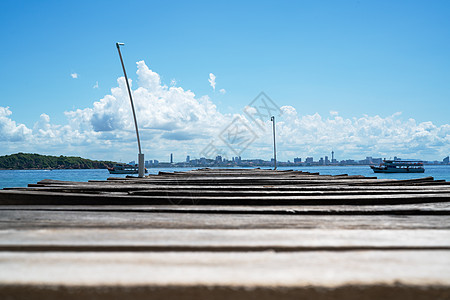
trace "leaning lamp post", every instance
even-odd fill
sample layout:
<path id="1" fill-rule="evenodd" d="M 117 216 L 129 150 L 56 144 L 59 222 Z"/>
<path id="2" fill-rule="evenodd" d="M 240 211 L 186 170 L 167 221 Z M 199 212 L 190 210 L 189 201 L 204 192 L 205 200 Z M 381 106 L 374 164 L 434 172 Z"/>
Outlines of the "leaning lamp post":
<path id="1" fill-rule="evenodd" d="M 271 120 L 273 124 L 273 139 L 274 155 L 274 170 L 278 169 L 277 168 L 277 164 L 276 151 L 276 146 L 275 129 L 275 117 L 273 116 L 272 115 Z"/>
<path id="2" fill-rule="evenodd" d="M 117 42 L 116 45 L 119 55 L 123 70 L 126 83 L 130 100 L 131 104 L 132 111 L 134 119 L 135 127 L 137 138 L 139 154 L 138 155 L 138 177 L 144 177 L 145 170 L 144 165 L 144 155 L 141 151 L 141 147 L 138 128 L 136 115 L 131 91 L 124 64 L 120 49 L 120 45 L 121 46 L 125 45 L 122 43 Z"/>

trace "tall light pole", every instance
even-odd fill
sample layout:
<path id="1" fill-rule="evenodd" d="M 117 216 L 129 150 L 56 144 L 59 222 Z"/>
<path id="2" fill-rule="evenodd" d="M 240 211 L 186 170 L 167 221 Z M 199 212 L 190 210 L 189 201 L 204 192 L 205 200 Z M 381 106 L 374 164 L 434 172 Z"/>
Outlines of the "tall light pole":
<path id="1" fill-rule="evenodd" d="M 275 125 L 275 117 L 273 116 L 272 115 L 271 120 L 273 124 L 273 137 L 274 153 L 274 170 L 278 169 L 277 168 L 276 150 L 276 142 Z"/>
<path id="2" fill-rule="evenodd" d="M 141 151 L 141 147 L 138 128 L 134 105 L 132 97 L 132 95 L 127 76 L 125 68 L 120 49 L 120 45 L 121 46 L 125 44 L 117 42 L 116 45 L 119 55 L 123 70 L 130 100 L 133 114 L 136 132 L 138 145 L 139 152 L 138 157 L 138 177 L 144 177 L 144 171 L 145 173 L 144 164 L 144 155 Z"/>

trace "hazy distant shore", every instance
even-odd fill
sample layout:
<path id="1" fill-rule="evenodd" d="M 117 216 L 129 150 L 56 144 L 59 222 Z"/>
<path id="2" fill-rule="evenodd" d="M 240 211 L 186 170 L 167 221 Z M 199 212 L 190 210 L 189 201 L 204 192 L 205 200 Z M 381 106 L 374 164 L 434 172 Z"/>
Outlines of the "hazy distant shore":
<path id="1" fill-rule="evenodd" d="M 113 167 L 116 162 L 110 161 L 99 161 L 87 159 L 79 157 L 62 156 L 51 156 L 36 154 L 22 153 L 0 156 L 0 170 L 55 170 L 94 169 L 105 169 Z M 164 168 L 259 168 L 273 168 L 273 161 L 266 161 L 261 159 L 233 160 L 231 161 L 217 157 L 216 159 L 201 158 L 184 162 L 160 162 L 156 160 L 146 161 L 145 167 L 153 169 Z M 303 167 L 326 167 L 367 166 L 375 164 L 375 163 L 367 159 L 358 161 L 354 160 L 328 161 L 326 156 L 326 160 L 307 162 L 277 161 L 278 167 L 300 168 Z M 436 161 L 424 161 L 424 165 L 446 165 L 444 162 Z M 134 162 L 129 163 L 134 165 Z"/>

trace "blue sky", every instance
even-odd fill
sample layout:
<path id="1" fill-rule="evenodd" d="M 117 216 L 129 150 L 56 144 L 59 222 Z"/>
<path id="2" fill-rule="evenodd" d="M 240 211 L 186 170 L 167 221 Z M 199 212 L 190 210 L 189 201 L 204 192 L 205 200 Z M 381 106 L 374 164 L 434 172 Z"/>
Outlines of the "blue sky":
<path id="1" fill-rule="evenodd" d="M 136 62 L 144 60 L 150 70 L 159 74 L 162 85 L 175 86 L 194 93 L 197 100 L 206 95 L 226 124 L 231 115 L 242 114 L 243 109 L 261 91 L 266 92 L 280 107 L 287 106 L 295 108 L 298 119 L 317 114 L 324 120 L 334 120 L 336 116 L 352 122 L 356 132 L 360 132 L 362 121 L 355 125 L 359 119 L 380 117 L 383 121 L 395 114 L 395 124 L 402 130 L 407 126 L 410 134 L 422 130 L 416 152 L 407 153 L 394 145 L 376 148 L 366 146 L 378 142 L 372 123 L 364 130 L 374 132 L 367 141 L 359 135 L 357 143 L 367 145 L 348 152 L 343 145 L 352 142 L 351 138 L 332 142 L 327 149 L 336 148 L 345 156 L 415 155 L 430 159 L 437 158 L 449 152 L 450 70 L 450 1 L 229 1 L 217 3 L 206 1 L 18 1 L 1 0 L 0 5 L 1 46 L 0 51 L 0 107 L 9 108 L 4 115 L 3 131 L 14 126 L 22 135 L 3 134 L 6 142 L 0 148 L 0 156 L 21 150 L 49 154 L 79 155 L 101 159 L 135 159 L 133 152 L 116 153 L 114 140 L 104 136 L 98 138 L 112 145 L 104 151 L 97 151 L 101 140 L 92 141 L 93 136 L 85 126 L 76 144 L 65 140 L 60 129 L 73 123 L 64 112 L 94 108 L 94 103 L 110 94 L 122 75 L 115 42 L 125 42 L 123 53 L 128 73 L 135 89 L 138 79 Z M 183 144 L 172 145 L 169 140 L 156 151 L 151 145 L 158 141 L 156 129 L 152 128 L 153 143 L 149 134 L 147 157 L 164 160 L 168 151 L 175 151 L 180 158 L 189 153 L 194 158 L 209 139 L 190 140 L 197 148 L 183 148 Z M 309 147 L 288 139 L 286 130 L 286 152 L 279 157 L 292 160 L 297 143 L 297 157 L 330 155 L 319 147 L 323 142 L 311 141 Z M 43 148 L 36 125 L 42 113 L 49 117 L 47 138 L 60 139 Z M 249 148 L 244 156 L 269 156 L 262 140 Z M 424 141 L 426 148 L 420 148 L 420 140 L 429 133 L 437 139 Z M 210 72 L 216 76 L 216 89 L 212 89 L 208 81 Z M 408 147 L 407 134 L 403 132 L 398 144 Z M 213 139 L 217 134 L 211 132 L 199 134 Z M 169 125 L 160 135 L 168 136 Z M 396 140 L 394 129 L 388 136 Z M 289 125 L 302 132 L 294 122 Z M 177 132 L 169 132 L 173 136 L 180 136 Z M 176 120 L 175 114 L 167 122 Z M 380 138 L 387 138 L 384 130 Z M 408 124 L 412 118 L 416 125 Z M 320 126 L 333 126 L 324 122 Z"/>

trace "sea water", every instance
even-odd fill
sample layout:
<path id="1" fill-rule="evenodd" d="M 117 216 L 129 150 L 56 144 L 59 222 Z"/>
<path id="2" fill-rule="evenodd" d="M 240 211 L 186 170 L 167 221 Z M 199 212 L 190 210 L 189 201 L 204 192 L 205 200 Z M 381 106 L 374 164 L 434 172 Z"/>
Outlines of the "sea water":
<path id="1" fill-rule="evenodd" d="M 110 177 L 124 177 L 128 175 L 124 174 L 110 174 L 107 169 L 66 169 L 64 170 L 0 170 L 0 188 L 11 187 L 25 187 L 31 183 L 36 183 L 44 179 L 86 182 L 90 180 L 105 180 Z M 371 177 L 376 177 L 382 179 L 404 179 L 421 178 L 431 176 L 438 180 L 445 180 L 450 182 L 450 166 L 446 165 L 427 165 L 425 168 L 425 173 L 373 173 L 369 166 L 334 166 L 300 167 L 279 167 L 278 170 L 298 170 L 310 172 L 318 172 L 324 175 L 337 175 L 341 174 L 356 175 L 361 175 Z M 159 171 L 169 172 L 178 171 L 187 171 L 197 168 L 149 168 L 149 174 L 158 174 Z"/>

